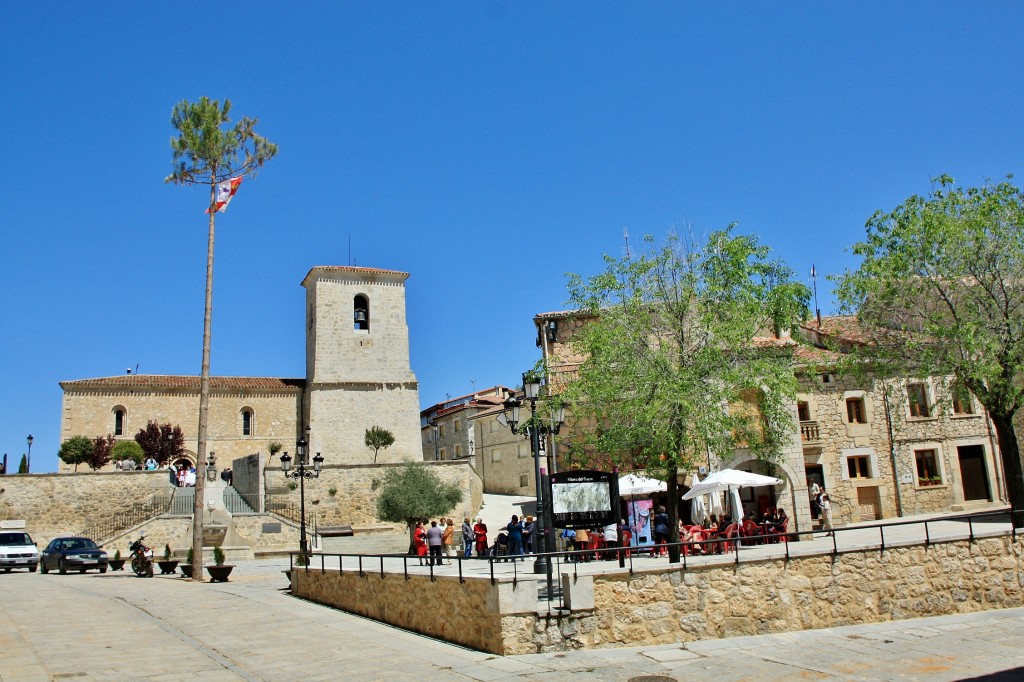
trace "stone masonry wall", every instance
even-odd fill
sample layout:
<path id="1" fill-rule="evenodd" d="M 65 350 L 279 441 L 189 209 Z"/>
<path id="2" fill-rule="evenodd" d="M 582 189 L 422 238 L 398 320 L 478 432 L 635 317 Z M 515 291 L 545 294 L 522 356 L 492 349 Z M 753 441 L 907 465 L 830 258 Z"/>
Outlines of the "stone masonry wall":
<path id="1" fill-rule="evenodd" d="M 293 593 L 399 626 L 497 654 L 508 655 L 587 648 L 667 644 L 699 640 L 824 628 L 1022 606 L 1024 538 L 1004 537 L 859 552 L 768 561 L 635 573 L 612 573 L 578 578 L 591 583 L 594 608 L 559 615 L 538 612 L 533 581 L 518 582 L 518 599 L 502 599 L 501 583 L 493 590 L 489 580 L 436 576 L 434 580 L 414 575 L 407 581 L 399 574 L 385 575 L 310 571 L 293 573 Z M 500 618 L 500 635 L 495 633 L 494 618 Z"/>
<path id="2" fill-rule="evenodd" d="M 0 520 L 22 519 L 27 522 L 26 529 L 40 547 L 45 545 L 54 537 L 68 533 L 80 532 L 93 521 L 107 518 L 155 495 L 167 495 L 171 492 L 167 471 L 152 471 L 80 473 L 76 475 L 58 474 L 40 474 L 0 477 Z"/>

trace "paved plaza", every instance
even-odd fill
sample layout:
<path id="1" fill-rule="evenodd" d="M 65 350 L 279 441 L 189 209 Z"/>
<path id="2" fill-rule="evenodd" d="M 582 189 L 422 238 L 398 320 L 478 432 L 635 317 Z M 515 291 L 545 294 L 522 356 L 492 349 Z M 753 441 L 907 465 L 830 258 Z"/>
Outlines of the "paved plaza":
<path id="1" fill-rule="evenodd" d="M 283 573 L 287 559 L 240 562 L 228 584 L 195 583 L 176 577 L 135 578 L 130 572 L 47 575 L 18 572 L 0 575 L 0 680 L 16 682 L 51 680 L 416 680 L 560 680 L 564 679 L 627 680 L 758 680 L 957 680 L 985 676 L 989 680 L 1024 680 L 1024 608 L 870 625 L 659 646 L 500 657 L 462 648 L 291 597 Z"/>

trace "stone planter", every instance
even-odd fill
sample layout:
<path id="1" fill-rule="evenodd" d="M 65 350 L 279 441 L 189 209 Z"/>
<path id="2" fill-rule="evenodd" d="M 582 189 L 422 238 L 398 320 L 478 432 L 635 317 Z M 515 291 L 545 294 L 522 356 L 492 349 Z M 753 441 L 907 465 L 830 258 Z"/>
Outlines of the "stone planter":
<path id="1" fill-rule="evenodd" d="M 108 562 L 109 566 L 112 571 L 122 571 L 127 560 L 123 559 L 110 559 Z"/>
<path id="2" fill-rule="evenodd" d="M 178 567 L 183 575 L 188 578 L 191 578 L 193 574 L 193 568 L 191 564 L 183 564 Z"/>
<path id="3" fill-rule="evenodd" d="M 228 582 L 228 577 L 235 565 L 211 565 L 206 567 L 206 569 L 210 575 L 211 582 Z"/>
<path id="4" fill-rule="evenodd" d="M 173 574 L 177 568 L 179 562 L 176 560 L 162 560 L 157 562 L 160 569 L 161 574 Z"/>

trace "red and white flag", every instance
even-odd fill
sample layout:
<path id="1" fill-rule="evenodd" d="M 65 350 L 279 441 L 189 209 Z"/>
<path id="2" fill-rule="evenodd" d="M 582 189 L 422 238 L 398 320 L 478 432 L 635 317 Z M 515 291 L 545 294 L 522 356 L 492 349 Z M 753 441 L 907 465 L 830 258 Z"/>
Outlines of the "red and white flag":
<path id="1" fill-rule="evenodd" d="M 240 176 L 219 183 L 217 184 L 215 208 L 216 212 L 224 212 L 237 190 L 244 177 Z M 209 208 L 204 213 L 210 214 Z"/>

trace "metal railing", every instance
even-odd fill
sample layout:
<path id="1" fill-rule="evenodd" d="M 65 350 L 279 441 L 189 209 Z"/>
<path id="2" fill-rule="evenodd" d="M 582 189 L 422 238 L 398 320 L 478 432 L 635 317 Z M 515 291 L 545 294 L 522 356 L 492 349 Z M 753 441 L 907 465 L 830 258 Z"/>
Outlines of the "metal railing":
<path id="1" fill-rule="evenodd" d="M 259 494 L 241 494 L 233 486 L 229 486 L 224 489 L 223 500 L 226 510 L 232 514 L 247 514 L 258 513 L 261 507 Z"/>
<path id="2" fill-rule="evenodd" d="M 782 551 L 782 558 L 788 562 L 792 557 L 790 542 L 796 542 L 796 536 L 823 535 L 826 531 L 795 531 L 786 533 L 760 534 L 655 545 L 577 549 L 539 554 L 465 557 L 459 554 L 440 557 L 445 561 L 456 563 L 459 582 L 466 582 L 466 565 L 477 566 L 486 561 L 488 566 L 486 577 L 494 584 L 500 576 L 511 574 L 513 585 L 523 576 L 520 559 L 528 560 L 523 566 L 532 568 L 534 559 L 548 556 L 553 577 L 562 575 L 563 567 L 570 567 L 573 578 L 578 578 L 580 565 L 592 560 L 612 559 L 631 574 L 635 571 L 634 559 L 656 557 L 674 547 L 679 553 L 679 561 L 668 564 L 684 571 L 688 570 L 695 557 L 721 557 L 739 565 L 742 556 L 749 563 L 779 560 L 778 553 L 747 554 L 741 550 L 768 544 Z M 884 553 L 894 543 L 886 539 L 886 530 L 907 526 L 921 526 L 923 538 L 899 541 L 899 546 L 924 546 L 964 539 L 976 542 L 976 524 L 984 523 L 1008 526 L 1002 532 L 986 536 L 1010 535 L 1016 540 L 1017 528 L 1012 521 L 1024 522 L 1024 510 L 996 511 L 832 529 L 830 555 L 877 550 Z M 304 563 L 302 553 L 291 552 L 289 569 L 319 570 L 322 574 L 328 570 L 354 571 L 363 576 L 372 571 L 383 577 L 388 573 L 396 573 L 400 562 L 401 573 L 406 580 L 410 579 L 410 567 L 424 566 L 429 557 L 406 554 L 311 553 Z M 548 609 L 565 609 L 563 596 L 557 580 L 551 593 L 547 593 L 545 581 L 538 579 L 538 600 L 548 602 Z M 965 523 L 964 532 L 937 538 L 933 536 L 934 526 L 951 522 Z M 840 539 L 844 534 L 856 533 L 860 536 L 871 536 L 876 529 L 878 533 L 878 541 L 859 537 L 844 544 Z M 435 581 L 435 564 L 426 563 L 430 580 Z M 658 565 L 647 561 L 642 565 L 645 570 Z M 385 560 L 391 562 L 392 570 L 385 570 Z M 545 574 L 534 574 L 531 569 L 527 574 L 539 578 Z M 697 566 L 707 566 L 710 562 L 701 560 Z M 800 556 L 810 556 L 814 552 L 800 552 Z M 503 565 L 510 562 L 511 566 L 502 571 Z"/>
<path id="3" fill-rule="evenodd" d="M 109 518 L 92 523 L 81 531 L 80 535 L 91 538 L 100 544 L 134 526 L 166 513 L 171 505 L 172 495 L 156 495 L 144 501 L 135 503 L 127 509 L 115 513 Z"/>

